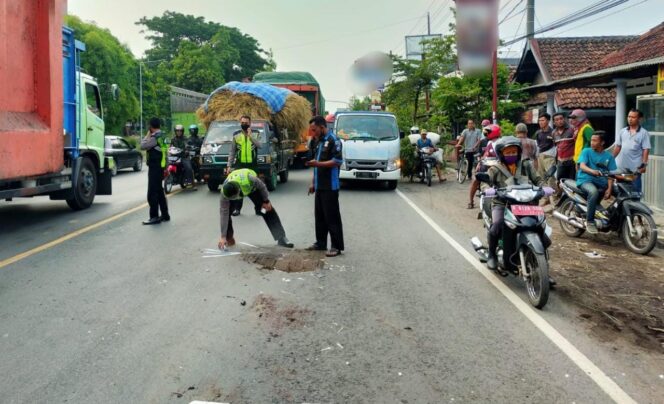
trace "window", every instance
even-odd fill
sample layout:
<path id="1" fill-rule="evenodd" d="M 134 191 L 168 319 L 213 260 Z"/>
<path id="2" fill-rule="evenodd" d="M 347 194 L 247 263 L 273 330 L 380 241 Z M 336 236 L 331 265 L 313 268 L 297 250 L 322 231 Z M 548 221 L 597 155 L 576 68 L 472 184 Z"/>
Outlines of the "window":
<path id="1" fill-rule="evenodd" d="M 99 91 L 97 87 L 89 83 L 85 83 L 86 98 L 88 110 L 97 116 L 102 118 L 101 103 L 99 95 Z"/>

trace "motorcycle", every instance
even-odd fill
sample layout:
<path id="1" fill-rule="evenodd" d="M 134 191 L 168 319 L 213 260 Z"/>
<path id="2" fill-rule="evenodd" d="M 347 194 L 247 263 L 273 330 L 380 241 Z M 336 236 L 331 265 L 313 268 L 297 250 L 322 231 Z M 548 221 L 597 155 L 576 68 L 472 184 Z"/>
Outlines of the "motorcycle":
<path id="1" fill-rule="evenodd" d="M 619 170 L 610 172 L 604 167 L 599 170 L 603 176 L 615 179 L 612 191 L 615 199 L 607 209 L 598 202 L 595 217 L 595 221 L 598 231 L 606 233 L 613 231 L 619 233 L 628 249 L 637 254 L 647 255 L 655 247 L 657 240 L 657 228 L 652 215 L 652 210 L 641 201 L 641 193 L 633 190 L 631 183 L 635 178 L 635 173 Z M 579 237 L 587 230 L 587 222 L 586 218 L 587 210 L 586 192 L 576 186 L 576 180 L 565 179 L 559 183 L 563 191 L 562 197 L 556 205 L 553 216 L 560 221 L 562 232 L 571 237 Z"/>
<path id="2" fill-rule="evenodd" d="M 484 227 L 488 233 L 492 224 L 491 209 L 491 199 L 497 198 L 505 203 L 504 223 L 497 250 L 498 266 L 497 272 L 502 276 L 506 276 L 510 273 L 522 279 L 525 283 L 529 301 L 535 308 L 542 309 L 547 304 L 550 288 L 549 267 L 548 260 L 549 256 L 547 250 L 551 244 L 552 229 L 547 223 L 543 208 L 538 205 L 540 198 L 551 195 L 545 189 L 528 184 L 523 185 L 512 185 L 498 189 L 490 188 L 482 192 L 480 197 L 481 215 Z M 488 250 L 476 235 L 471 240 L 471 244 L 480 257 L 480 261 L 484 262 L 488 261 Z M 482 182 L 489 183 L 489 176 L 485 173 L 478 173 L 476 178 Z"/>
<path id="3" fill-rule="evenodd" d="M 168 150 L 168 163 L 165 174 L 165 177 L 163 181 L 163 187 L 166 194 L 172 193 L 173 184 L 179 184 L 183 188 L 185 187 L 184 180 L 184 166 L 182 160 L 182 149 L 172 146 Z"/>
<path id="4" fill-rule="evenodd" d="M 431 186 L 432 178 L 432 171 L 436 165 L 437 161 L 434 155 L 434 148 L 429 147 L 425 147 L 417 151 L 418 156 L 420 164 L 420 169 L 418 172 L 417 176 L 420 180 L 420 182 L 426 182 L 427 186 Z"/>
<path id="5" fill-rule="evenodd" d="M 201 162 L 202 162 L 200 152 L 202 147 L 193 145 L 187 145 L 186 150 L 187 155 L 191 162 L 193 172 L 193 176 L 194 180 L 198 182 L 202 182 L 202 177 L 200 172 Z"/>

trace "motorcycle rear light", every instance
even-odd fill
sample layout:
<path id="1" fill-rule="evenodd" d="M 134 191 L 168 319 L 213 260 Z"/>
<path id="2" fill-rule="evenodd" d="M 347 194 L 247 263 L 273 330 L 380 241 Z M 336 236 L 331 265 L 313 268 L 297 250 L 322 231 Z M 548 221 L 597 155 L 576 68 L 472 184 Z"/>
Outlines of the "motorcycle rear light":
<path id="1" fill-rule="evenodd" d="M 168 171 L 172 173 L 176 173 L 177 171 L 177 167 L 173 165 L 171 165 L 168 167 Z"/>

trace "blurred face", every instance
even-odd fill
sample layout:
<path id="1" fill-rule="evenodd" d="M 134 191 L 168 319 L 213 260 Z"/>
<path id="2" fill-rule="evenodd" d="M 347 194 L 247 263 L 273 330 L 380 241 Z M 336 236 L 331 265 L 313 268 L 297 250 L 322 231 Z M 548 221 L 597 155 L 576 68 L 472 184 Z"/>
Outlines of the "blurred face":
<path id="1" fill-rule="evenodd" d="M 421 139 L 424 140 L 426 139 L 427 135 L 427 133 L 426 132 L 422 132 L 421 135 Z"/>
<path id="2" fill-rule="evenodd" d="M 320 138 L 323 133 L 323 131 L 322 127 L 319 126 L 313 123 L 311 123 L 309 129 L 309 133 L 313 136 L 317 138 Z"/>
<path id="3" fill-rule="evenodd" d="M 541 129 L 545 129 L 547 128 L 549 124 L 549 120 L 545 117 L 540 117 L 538 121 L 539 125 L 539 126 Z"/>
<path id="4" fill-rule="evenodd" d="M 640 120 L 637 112 L 629 112 L 627 119 L 629 126 L 635 127 L 639 125 L 639 120 Z"/>
<path id="5" fill-rule="evenodd" d="M 506 147 L 503 151 L 503 154 L 505 157 L 518 156 L 518 148 L 515 146 L 508 146 L 510 147 Z"/>
<path id="6" fill-rule="evenodd" d="M 240 123 L 241 127 L 245 130 L 249 128 L 251 125 L 251 120 L 246 118 L 241 118 Z"/>
<path id="7" fill-rule="evenodd" d="M 563 116 L 559 115 L 554 117 L 554 126 L 558 128 L 560 128 L 564 127 L 565 123 L 565 120 Z"/>
<path id="8" fill-rule="evenodd" d="M 604 145 L 602 140 L 600 136 L 598 135 L 593 135 L 591 138 L 591 148 L 596 151 L 602 151 Z"/>
<path id="9" fill-rule="evenodd" d="M 475 129 L 475 126 L 474 121 L 470 120 L 468 120 L 467 125 L 468 129 L 473 130 Z"/>
<path id="10" fill-rule="evenodd" d="M 175 135 L 179 137 L 183 136 L 184 132 L 184 130 L 182 129 L 177 129 L 179 130 L 175 130 Z"/>

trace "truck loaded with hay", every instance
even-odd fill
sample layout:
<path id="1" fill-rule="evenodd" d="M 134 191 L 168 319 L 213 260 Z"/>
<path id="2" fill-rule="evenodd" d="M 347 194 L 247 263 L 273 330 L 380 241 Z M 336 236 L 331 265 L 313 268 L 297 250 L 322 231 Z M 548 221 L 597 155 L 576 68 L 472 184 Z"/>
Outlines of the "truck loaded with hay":
<path id="1" fill-rule="evenodd" d="M 278 181 L 284 182 L 288 181 L 288 169 L 294 158 L 294 149 L 299 143 L 299 134 L 306 131 L 311 114 L 311 105 L 306 99 L 289 90 L 267 84 L 230 82 L 212 92 L 197 112 L 198 117 L 207 130 L 201 152 L 202 159 L 201 174 L 206 180 L 210 190 L 216 191 L 225 179 L 225 171 L 234 134 L 240 131 L 239 118 L 244 115 L 252 117 L 252 131 L 257 134 L 261 146 L 256 150 L 257 162 L 257 172 L 271 191 L 276 188 Z"/>

